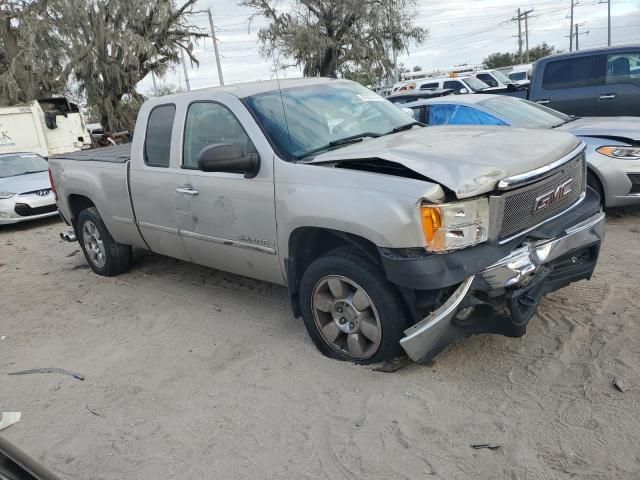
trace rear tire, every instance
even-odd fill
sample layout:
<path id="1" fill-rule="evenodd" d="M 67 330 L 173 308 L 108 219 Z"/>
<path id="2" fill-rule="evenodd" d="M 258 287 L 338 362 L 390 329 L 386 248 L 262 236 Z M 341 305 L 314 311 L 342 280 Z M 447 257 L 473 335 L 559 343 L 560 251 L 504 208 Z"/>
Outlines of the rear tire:
<path id="1" fill-rule="evenodd" d="M 132 257 L 132 250 L 131 246 L 118 243 L 111 236 L 95 207 L 91 207 L 80 212 L 77 223 L 77 233 L 78 241 L 92 270 L 96 273 L 103 276 L 113 276 L 128 271 L 131 265 Z"/>
<path id="2" fill-rule="evenodd" d="M 381 269 L 357 249 L 348 247 L 334 250 L 310 264 L 302 275 L 299 292 L 302 315 L 308 333 L 319 350 L 328 357 L 360 364 L 371 364 L 393 359 L 403 353 L 399 341 L 409 324 L 409 317 L 400 295 L 394 285 L 387 280 Z"/>

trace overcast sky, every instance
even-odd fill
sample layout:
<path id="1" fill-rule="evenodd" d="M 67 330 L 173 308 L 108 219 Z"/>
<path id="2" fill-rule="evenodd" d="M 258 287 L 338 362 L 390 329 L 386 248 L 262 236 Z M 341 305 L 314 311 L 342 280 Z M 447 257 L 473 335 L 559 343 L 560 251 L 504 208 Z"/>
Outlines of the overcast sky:
<path id="1" fill-rule="evenodd" d="M 416 24 L 429 30 L 429 36 L 424 44 L 410 48 L 409 54 L 400 55 L 399 61 L 410 67 L 418 64 L 425 69 L 443 68 L 464 63 L 479 64 L 488 54 L 498 51 L 517 51 L 517 23 L 508 21 L 516 15 L 517 8 L 532 10 L 529 25 L 529 45 L 534 46 L 545 41 L 560 50 L 568 50 L 569 14 L 570 0 L 542 0 L 523 2 L 516 0 L 417 0 Z M 248 32 L 251 10 L 238 6 L 236 0 L 200 0 L 197 7 L 201 9 L 211 8 L 214 15 L 225 84 L 272 78 L 273 63 L 260 56 L 257 31 L 266 24 L 264 19 L 256 19 Z M 575 10 L 575 21 L 580 24 L 580 49 L 607 45 L 607 0 L 579 0 Z M 612 44 L 640 44 L 640 0 L 612 0 Z M 211 38 L 194 45 L 200 67 L 188 65 L 188 73 L 192 90 L 218 85 L 218 78 Z M 158 82 L 185 87 L 183 68 L 179 65 Z M 193 22 L 210 32 L 207 14 L 193 15 Z M 152 78 L 147 78 L 139 85 L 142 93 L 152 93 Z M 291 68 L 281 75 L 290 77 L 301 76 L 300 69 Z"/>

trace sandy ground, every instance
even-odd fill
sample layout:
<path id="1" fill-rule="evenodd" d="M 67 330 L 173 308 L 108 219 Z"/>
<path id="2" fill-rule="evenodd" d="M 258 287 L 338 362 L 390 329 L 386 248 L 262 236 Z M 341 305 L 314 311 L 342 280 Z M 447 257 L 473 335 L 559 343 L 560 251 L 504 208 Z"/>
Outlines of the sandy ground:
<path id="1" fill-rule="evenodd" d="M 449 348 L 430 366 L 411 365 L 391 374 L 326 359 L 315 350 L 301 322 L 292 317 L 283 288 L 153 255 L 139 254 L 132 272 L 116 278 L 102 278 L 90 272 L 77 244 L 62 243 L 57 236 L 63 227 L 57 220 L 0 229 L 0 336 L 0 401 L 2 411 L 23 411 L 22 421 L 1 433 L 66 479 L 363 479 L 628 479 L 640 479 L 640 210 L 609 215 L 606 241 L 595 277 L 548 296 L 522 339 L 487 336 L 471 338 Z M 41 367 L 60 367 L 86 375 L 85 382 L 59 374 L 8 376 L 10 372 Z M 498 450 L 473 450 L 473 443 L 501 444 Z M 613 384 L 615 378 L 627 391 L 621 392 Z"/>

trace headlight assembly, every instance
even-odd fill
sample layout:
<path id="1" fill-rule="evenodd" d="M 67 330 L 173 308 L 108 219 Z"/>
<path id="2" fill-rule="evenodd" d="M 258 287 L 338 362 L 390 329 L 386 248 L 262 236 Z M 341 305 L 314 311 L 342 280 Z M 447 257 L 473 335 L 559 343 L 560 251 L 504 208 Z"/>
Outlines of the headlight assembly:
<path id="1" fill-rule="evenodd" d="M 434 252 L 441 252 L 463 248 L 483 242 L 488 239 L 489 225 L 489 206 L 487 197 L 472 200 L 436 205 L 421 205 L 421 212 L 422 225 L 427 245 L 427 250 Z"/>
<path id="2" fill-rule="evenodd" d="M 632 160 L 640 160 L 640 147 L 622 146 L 602 146 L 597 149 L 597 152 L 610 157 L 619 159 Z"/>

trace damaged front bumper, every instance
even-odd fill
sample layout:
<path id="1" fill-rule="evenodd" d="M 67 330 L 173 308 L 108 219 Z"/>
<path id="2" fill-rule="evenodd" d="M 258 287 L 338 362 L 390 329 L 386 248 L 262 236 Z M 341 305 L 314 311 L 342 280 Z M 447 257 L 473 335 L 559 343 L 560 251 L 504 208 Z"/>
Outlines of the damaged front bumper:
<path id="1" fill-rule="evenodd" d="M 493 333 L 516 337 L 525 334 L 527 324 L 543 295 L 576 281 L 590 278 L 596 264 L 601 242 L 604 236 L 605 213 L 599 212 L 566 229 L 560 234 L 551 239 L 529 240 L 494 263 L 478 272 L 467 277 L 457 288 L 444 304 L 404 332 L 405 336 L 400 342 L 408 356 L 413 360 L 420 363 L 428 361 L 455 339 L 477 333 Z"/>

